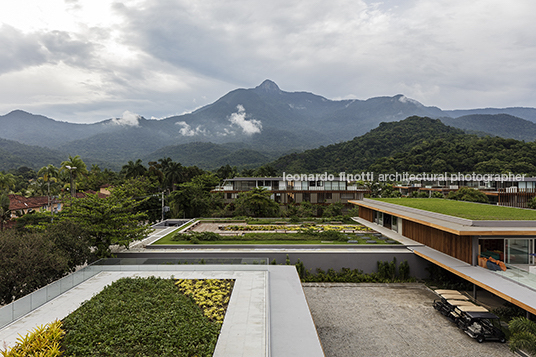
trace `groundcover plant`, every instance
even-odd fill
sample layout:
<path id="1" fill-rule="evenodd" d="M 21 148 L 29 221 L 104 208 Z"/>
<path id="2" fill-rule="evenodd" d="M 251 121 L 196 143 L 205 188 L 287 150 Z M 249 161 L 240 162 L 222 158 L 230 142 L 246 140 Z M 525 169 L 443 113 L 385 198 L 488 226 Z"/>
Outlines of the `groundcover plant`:
<path id="1" fill-rule="evenodd" d="M 140 356 L 212 356 L 214 351 L 234 281 L 230 280 L 198 280 L 191 282 L 187 280 L 176 280 L 151 277 L 149 278 L 123 278 L 114 282 L 60 322 L 55 322 L 52 326 L 61 332 L 54 333 L 55 337 L 64 335 L 59 343 L 62 354 L 42 354 L 48 349 L 46 340 L 29 354 L 13 354 L 28 347 L 23 344 L 29 337 L 20 337 L 20 343 L 9 351 L 1 352 L 6 356 Z M 58 338 L 50 340 L 57 351 Z M 44 327 L 41 331 L 49 331 L 50 327 Z M 43 340 L 44 333 L 36 338 Z"/>

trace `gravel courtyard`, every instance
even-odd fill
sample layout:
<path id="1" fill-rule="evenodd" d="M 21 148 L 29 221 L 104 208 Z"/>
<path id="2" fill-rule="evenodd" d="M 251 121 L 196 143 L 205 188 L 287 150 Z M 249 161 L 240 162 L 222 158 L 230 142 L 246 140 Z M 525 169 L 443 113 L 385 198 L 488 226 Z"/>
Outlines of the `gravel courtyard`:
<path id="1" fill-rule="evenodd" d="M 487 342 L 480 344 L 473 340 L 431 306 L 436 295 L 422 284 L 351 284 L 329 283 L 304 283 L 303 287 L 326 357 L 373 356 L 392 357 L 413 356 L 456 357 L 460 356 L 475 357 L 494 357 L 517 356 L 509 350 L 507 343 Z"/>

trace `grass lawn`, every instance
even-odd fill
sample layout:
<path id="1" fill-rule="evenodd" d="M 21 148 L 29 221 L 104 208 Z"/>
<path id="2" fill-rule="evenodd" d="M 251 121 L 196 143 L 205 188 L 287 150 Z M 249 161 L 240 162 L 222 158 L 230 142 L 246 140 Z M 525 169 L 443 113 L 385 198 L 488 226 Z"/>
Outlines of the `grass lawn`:
<path id="1" fill-rule="evenodd" d="M 387 199 L 374 199 L 379 201 L 396 204 L 409 207 L 473 220 L 536 220 L 536 210 L 522 209 L 500 206 L 474 203 L 470 202 L 459 201 L 443 199 L 425 198 L 421 199 L 415 198 L 389 198 Z"/>

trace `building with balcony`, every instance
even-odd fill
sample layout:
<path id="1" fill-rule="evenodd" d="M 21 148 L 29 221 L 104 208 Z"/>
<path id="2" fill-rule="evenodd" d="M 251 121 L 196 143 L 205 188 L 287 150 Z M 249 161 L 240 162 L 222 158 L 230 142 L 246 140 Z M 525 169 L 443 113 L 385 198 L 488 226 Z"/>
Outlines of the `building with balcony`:
<path id="1" fill-rule="evenodd" d="M 402 196 L 408 196 L 414 193 L 426 192 L 431 197 L 436 191 L 446 196 L 449 192 L 457 190 L 462 187 L 467 187 L 477 189 L 484 193 L 488 198 L 490 203 L 502 206 L 528 208 L 528 203 L 532 198 L 536 197 L 536 177 L 523 177 L 522 180 L 517 180 L 510 177 L 502 180 L 493 180 L 489 181 L 477 180 L 432 180 L 402 181 L 394 186 L 399 190 Z"/>
<path id="2" fill-rule="evenodd" d="M 478 207 L 500 209 L 508 219 L 500 220 L 493 212 L 494 219 L 470 219 L 414 208 L 407 201 L 423 201 L 416 199 L 399 199 L 401 204 L 370 199 L 351 202 L 359 207 L 359 222 L 364 224 L 387 235 L 392 234 L 394 239 L 400 238 L 411 240 L 411 248 L 415 254 L 439 266 L 494 294 L 524 309 L 532 314 L 536 314 L 536 211 L 524 210 L 524 219 L 513 219 L 519 208 L 499 207 L 467 202 L 449 201 L 459 213 L 470 208 L 466 204 Z M 514 210 L 507 213 L 503 210 Z"/>
<path id="3" fill-rule="evenodd" d="M 326 205 L 333 203 L 342 203 L 347 207 L 352 207 L 349 201 L 363 199 L 364 195 L 368 190 L 354 185 L 349 185 L 347 181 L 335 179 L 331 180 L 322 180 L 314 181 L 289 179 L 281 177 L 263 177 L 257 178 L 253 177 L 247 178 L 238 178 L 226 179 L 221 186 L 216 187 L 212 192 L 222 193 L 225 204 L 233 202 L 240 193 L 249 191 L 255 188 L 263 188 L 271 192 L 271 198 L 282 206 L 286 206 L 290 204 L 299 204 L 303 202 L 309 202 L 313 204 Z"/>

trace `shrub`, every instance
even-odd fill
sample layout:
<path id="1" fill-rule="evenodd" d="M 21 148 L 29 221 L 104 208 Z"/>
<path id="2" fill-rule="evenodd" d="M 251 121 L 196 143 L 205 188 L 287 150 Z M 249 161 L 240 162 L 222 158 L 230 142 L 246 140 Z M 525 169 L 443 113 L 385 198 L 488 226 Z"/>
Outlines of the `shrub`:
<path id="1" fill-rule="evenodd" d="M 4 357 L 29 357 L 33 356 L 48 357 L 59 357 L 62 353 L 60 349 L 60 341 L 65 333 L 62 329 L 62 324 L 60 321 L 56 321 L 49 324 L 37 327 L 24 337 L 19 337 L 15 346 L 9 350 L 5 351 L 0 351 L 0 355 Z"/>
<path id="2" fill-rule="evenodd" d="M 406 261 L 408 260 L 404 260 L 404 261 L 400 263 L 399 268 L 399 279 L 403 281 L 406 280 L 408 280 L 410 277 L 410 267 L 408 262 Z"/>
<path id="3" fill-rule="evenodd" d="M 65 355 L 88 356 L 195 356 L 212 356 L 214 351 L 221 325 L 209 320 L 191 298 L 180 293 L 171 279 L 149 278 L 122 278 L 108 286 L 64 319 L 63 324 L 66 333 L 64 339 Z"/>

